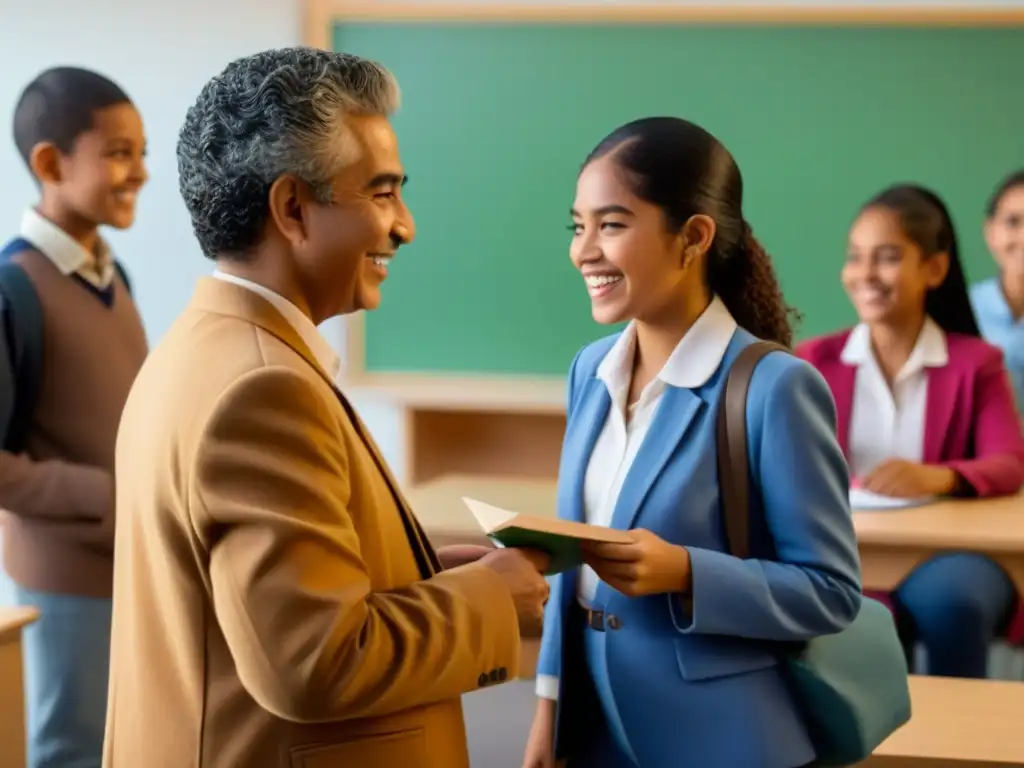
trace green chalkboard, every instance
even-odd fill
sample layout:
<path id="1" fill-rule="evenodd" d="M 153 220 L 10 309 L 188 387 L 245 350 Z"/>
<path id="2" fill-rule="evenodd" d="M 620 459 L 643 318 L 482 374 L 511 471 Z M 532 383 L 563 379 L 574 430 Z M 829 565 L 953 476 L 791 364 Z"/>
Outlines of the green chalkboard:
<path id="1" fill-rule="evenodd" d="M 745 177 L 747 218 L 774 257 L 788 298 L 805 313 L 801 338 L 850 324 L 854 316 L 837 281 L 848 227 L 859 204 L 887 184 L 908 179 L 933 186 L 945 196 L 955 214 L 970 279 L 987 277 L 992 269 L 980 238 L 983 202 L 1003 173 L 1024 163 L 1024 100 L 1020 81 L 1023 29 L 814 28 L 359 22 L 336 25 L 335 48 L 380 60 L 394 71 L 403 89 L 403 107 L 394 120 L 410 180 L 406 196 L 417 222 L 418 238 L 393 263 L 381 309 L 366 316 L 366 368 L 372 370 L 562 374 L 578 347 L 608 331 L 591 321 L 585 288 L 568 260 L 568 217 L 579 163 L 598 140 L 619 124 L 645 115 L 668 114 L 689 118 L 714 132 L 736 156 Z"/>

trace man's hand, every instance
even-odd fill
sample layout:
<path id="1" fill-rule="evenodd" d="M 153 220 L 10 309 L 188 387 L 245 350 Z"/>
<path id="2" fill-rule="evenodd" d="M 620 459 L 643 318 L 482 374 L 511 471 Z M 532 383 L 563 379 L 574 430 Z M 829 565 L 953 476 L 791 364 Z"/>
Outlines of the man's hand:
<path id="1" fill-rule="evenodd" d="M 495 548 L 481 545 L 465 544 L 457 544 L 439 548 L 436 553 L 444 569 L 447 570 L 474 562 L 494 551 Z"/>
<path id="2" fill-rule="evenodd" d="M 478 561 L 479 565 L 490 568 L 504 581 L 510 590 L 516 607 L 521 632 L 531 630 L 540 625 L 543 617 L 544 607 L 549 595 L 549 585 L 542 574 L 549 564 L 549 556 L 536 550 L 512 548 L 503 548 L 491 551 Z"/>

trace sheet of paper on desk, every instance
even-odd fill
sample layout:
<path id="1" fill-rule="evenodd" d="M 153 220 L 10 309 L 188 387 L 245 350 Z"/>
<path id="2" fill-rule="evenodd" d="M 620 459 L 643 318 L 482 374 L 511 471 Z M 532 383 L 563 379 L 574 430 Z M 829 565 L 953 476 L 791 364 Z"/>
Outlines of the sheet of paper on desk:
<path id="1" fill-rule="evenodd" d="M 851 508 L 856 511 L 881 510 L 901 509 L 928 504 L 935 500 L 934 497 L 900 498 L 881 495 L 859 488 L 854 487 L 850 489 L 849 497 Z"/>
<path id="2" fill-rule="evenodd" d="M 580 541 L 590 541 L 614 543 L 626 543 L 630 541 L 628 534 L 612 528 L 512 512 L 475 499 L 463 497 L 463 501 L 473 514 L 482 530 L 499 546 L 533 548 L 546 552 L 552 557 L 547 574 L 558 573 L 580 565 L 583 561 Z"/>

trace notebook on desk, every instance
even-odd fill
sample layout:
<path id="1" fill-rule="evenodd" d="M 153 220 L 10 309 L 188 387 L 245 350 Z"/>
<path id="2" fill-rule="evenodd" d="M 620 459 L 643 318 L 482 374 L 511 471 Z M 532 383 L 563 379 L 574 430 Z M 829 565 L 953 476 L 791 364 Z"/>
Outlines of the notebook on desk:
<path id="1" fill-rule="evenodd" d="M 911 498 L 902 498 L 886 496 L 874 493 L 858 487 L 851 487 L 849 494 L 850 507 L 855 511 L 890 510 L 907 508 L 925 505 L 935 501 L 935 497 L 931 496 Z"/>

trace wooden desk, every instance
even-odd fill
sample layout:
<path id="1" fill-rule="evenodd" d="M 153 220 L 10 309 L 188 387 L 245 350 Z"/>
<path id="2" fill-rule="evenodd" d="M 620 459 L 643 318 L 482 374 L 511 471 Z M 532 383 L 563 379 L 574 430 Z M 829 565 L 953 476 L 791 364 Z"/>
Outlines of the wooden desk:
<path id="1" fill-rule="evenodd" d="M 354 385 L 340 384 L 347 395 L 359 402 L 382 403 L 399 410 L 403 458 L 396 469 L 402 483 L 414 486 L 448 474 L 472 474 L 488 476 L 556 478 L 561 447 L 566 424 L 566 387 L 564 378 L 471 377 L 458 379 L 424 376 L 414 378 L 370 374 L 359 377 Z"/>
<path id="2" fill-rule="evenodd" d="M 16 608 L 0 608 L 0 768 L 26 768 L 25 706 L 23 676 L 22 632 L 25 627 L 38 619 L 39 613 L 35 608 L 20 607 Z"/>
<path id="3" fill-rule="evenodd" d="M 1020 735 L 1020 725 L 1024 715 L 1024 683 L 911 676 L 910 683 L 913 712 L 912 720 L 883 743 L 871 758 L 860 765 L 875 768 L 1005 768 L 1024 765 L 1024 739 Z"/>
<path id="4" fill-rule="evenodd" d="M 894 588 L 921 562 L 940 552 L 953 550 L 981 552 L 991 557 L 1004 567 L 1015 583 L 1020 594 L 1024 594 L 1024 495 L 996 499 L 961 501 L 947 501 L 910 509 L 855 512 L 854 519 L 862 561 L 864 586 L 868 589 L 887 590 Z"/>
<path id="5" fill-rule="evenodd" d="M 455 543 L 489 543 L 472 514 L 461 500 L 463 496 L 473 497 L 510 510 L 550 517 L 555 517 L 556 481 L 552 479 L 518 479 L 471 475 L 448 475 L 424 484 L 412 487 L 406 494 L 411 506 L 432 542 L 437 546 Z"/>
<path id="6" fill-rule="evenodd" d="M 854 512 L 854 521 L 862 561 L 863 579 L 865 589 L 889 590 L 895 587 L 921 562 L 941 551 L 964 550 L 984 553 L 997 560 L 1011 575 L 1020 593 L 1024 595 L 1024 495 L 998 499 L 944 502 L 912 509 Z M 413 488 L 409 496 L 414 509 L 433 539 L 441 543 L 485 540 L 471 514 L 460 500 L 461 496 L 470 496 L 516 511 L 552 516 L 556 514 L 556 486 L 554 480 L 514 480 L 507 478 L 453 475 Z"/>
<path id="7" fill-rule="evenodd" d="M 998 681 L 976 681 L 912 676 L 911 685 L 914 713 L 912 721 L 886 741 L 864 765 L 870 768 L 1004 768 L 1024 765 L 1024 739 L 1019 736 L 1019 726 L 1024 717 L 1024 684 Z M 1024 499 L 1017 498 L 996 501 L 948 502 L 909 510 L 855 513 L 855 526 L 859 535 L 866 583 L 873 588 L 890 588 L 920 560 L 937 551 L 952 549 L 975 549 L 995 556 L 1016 574 L 1019 586 L 1024 567 Z M 437 544 L 486 541 L 460 497 L 469 495 L 512 510 L 551 516 L 555 515 L 556 487 L 553 481 L 470 476 L 447 476 L 409 490 L 408 498 L 430 537 Z"/>

